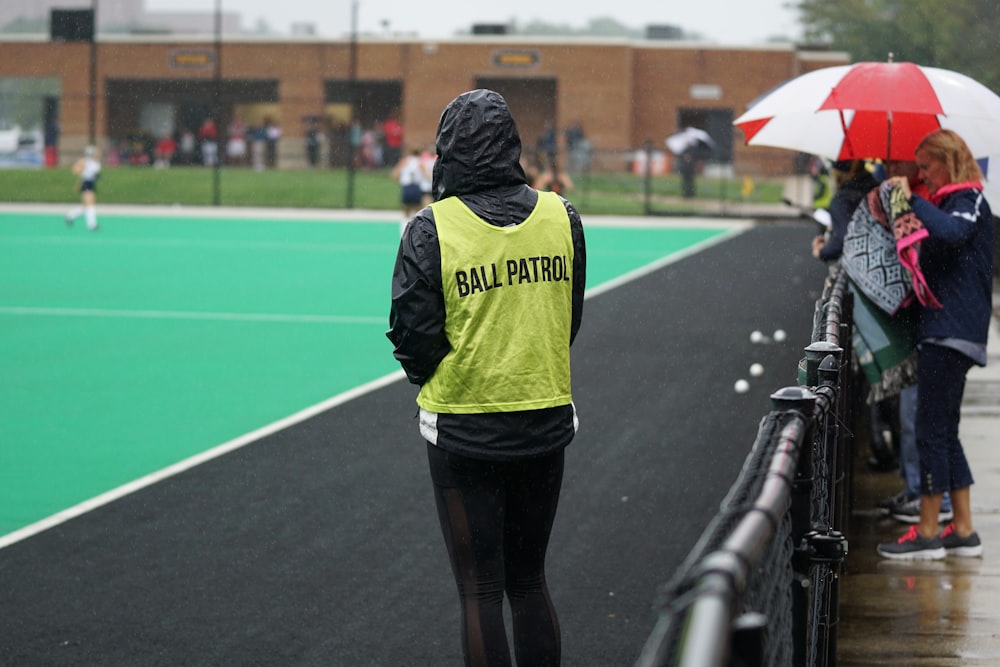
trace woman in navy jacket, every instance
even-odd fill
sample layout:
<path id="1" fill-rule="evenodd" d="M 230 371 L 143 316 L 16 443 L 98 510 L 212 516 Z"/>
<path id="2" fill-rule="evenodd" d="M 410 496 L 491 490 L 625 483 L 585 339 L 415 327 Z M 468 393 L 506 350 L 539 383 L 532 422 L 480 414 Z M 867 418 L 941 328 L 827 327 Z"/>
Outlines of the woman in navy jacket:
<path id="1" fill-rule="evenodd" d="M 954 131 L 938 130 L 924 138 L 915 152 L 920 178 L 929 190 L 929 200 L 912 194 L 906 178 L 895 179 L 929 234 L 920 246 L 920 265 L 929 288 L 943 307 L 921 306 L 919 329 L 919 404 L 916 429 L 921 468 L 921 522 L 894 543 L 878 545 L 879 554 L 888 558 L 915 559 L 938 559 L 947 555 L 980 556 L 983 546 L 973 528 L 970 506 L 970 486 L 974 481 L 959 438 L 959 421 L 966 376 L 972 365 L 986 364 L 986 347 L 992 310 L 992 273 L 995 221 L 982 191 L 982 174 L 968 146 Z M 938 534 L 938 514 L 944 493 L 950 491 L 955 521 Z"/>

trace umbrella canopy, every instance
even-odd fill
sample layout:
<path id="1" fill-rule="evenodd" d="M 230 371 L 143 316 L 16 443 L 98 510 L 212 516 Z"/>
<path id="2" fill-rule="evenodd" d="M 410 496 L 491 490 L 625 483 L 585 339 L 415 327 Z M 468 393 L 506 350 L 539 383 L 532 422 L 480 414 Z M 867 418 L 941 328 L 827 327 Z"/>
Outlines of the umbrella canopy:
<path id="1" fill-rule="evenodd" d="M 925 135 L 939 127 L 954 130 L 964 139 L 977 157 L 1000 154 L 1000 97 L 974 79 L 953 71 L 907 63 L 862 62 L 853 65 L 824 68 L 794 78 L 757 100 L 734 124 L 743 130 L 747 144 L 791 149 L 839 160 L 875 158 L 912 161 L 916 146 Z"/>
<path id="2" fill-rule="evenodd" d="M 702 145 L 711 149 L 715 147 L 715 143 L 711 136 L 705 131 L 701 129 L 692 127 L 689 127 L 668 137 L 665 141 L 666 146 L 673 154 L 680 155 L 690 148 Z"/>
<path id="3" fill-rule="evenodd" d="M 1000 155 L 993 155 L 979 160 L 980 166 L 985 177 L 983 184 L 983 191 L 988 201 L 991 202 L 991 208 L 995 206 L 1000 209 Z M 994 211 L 994 215 L 1000 214 Z"/>

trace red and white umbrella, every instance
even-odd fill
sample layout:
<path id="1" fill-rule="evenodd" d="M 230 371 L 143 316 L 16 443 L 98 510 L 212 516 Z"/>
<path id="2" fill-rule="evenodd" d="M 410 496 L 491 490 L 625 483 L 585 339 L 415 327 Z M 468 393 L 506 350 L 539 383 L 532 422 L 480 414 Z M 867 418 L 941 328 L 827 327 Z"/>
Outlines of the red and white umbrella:
<path id="1" fill-rule="evenodd" d="M 744 131 L 747 145 L 769 146 L 796 150 L 837 160 L 870 158 L 912 160 L 916 146 L 925 135 L 939 127 L 954 130 L 964 139 L 977 157 L 1000 154 L 1000 96 L 970 77 L 953 71 L 907 63 L 862 62 L 857 64 L 820 69 L 792 79 L 762 97 L 733 123 Z"/>

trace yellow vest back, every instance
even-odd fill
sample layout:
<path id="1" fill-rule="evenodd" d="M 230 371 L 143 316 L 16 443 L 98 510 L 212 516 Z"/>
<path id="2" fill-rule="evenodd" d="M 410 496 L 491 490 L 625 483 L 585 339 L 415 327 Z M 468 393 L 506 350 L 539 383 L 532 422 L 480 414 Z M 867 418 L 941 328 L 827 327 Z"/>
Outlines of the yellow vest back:
<path id="1" fill-rule="evenodd" d="M 570 375 L 570 334 L 572 313 L 573 245 L 568 214 L 559 196 L 541 191 L 534 211 L 521 224 L 500 228 L 482 220 L 455 196 L 432 204 L 440 244 L 442 280 L 446 315 L 445 332 L 452 348 L 419 392 L 417 405 L 431 412 L 465 414 L 520 411 L 567 405 L 572 401 Z"/>

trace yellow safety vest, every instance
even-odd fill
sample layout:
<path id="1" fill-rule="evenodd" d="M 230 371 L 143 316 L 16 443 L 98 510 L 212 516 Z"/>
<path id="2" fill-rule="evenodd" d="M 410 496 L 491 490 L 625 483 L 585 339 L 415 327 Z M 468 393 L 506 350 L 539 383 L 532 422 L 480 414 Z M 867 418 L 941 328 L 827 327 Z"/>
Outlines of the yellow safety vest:
<path id="1" fill-rule="evenodd" d="M 440 244 L 442 281 L 445 306 L 445 333 L 452 348 L 419 392 L 417 404 L 430 412 L 464 414 L 519 411 L 568 405 L 572 400 L 570 385 L 570 341 L 574 252 L 569 219 L 564 204 L 556 194 L 541 191 L 535 209 L 521 224 L 500 228 L 481 219 L 455 196 L 432 204 Z"/>

